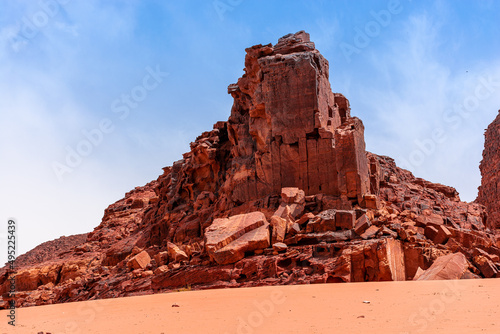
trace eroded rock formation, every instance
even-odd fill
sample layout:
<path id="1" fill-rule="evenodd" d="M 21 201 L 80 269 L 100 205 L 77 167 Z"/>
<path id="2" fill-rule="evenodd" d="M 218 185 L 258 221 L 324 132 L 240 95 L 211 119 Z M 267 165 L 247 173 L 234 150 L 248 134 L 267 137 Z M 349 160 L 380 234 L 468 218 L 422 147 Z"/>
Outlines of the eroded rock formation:
<path id="1" fill-rule="evenodd" d="M 314 47 L 307 34 L 303 32 L 281 38 L 276 45 L 258 45 L 248 49 L 245 61 L 245 73 L 238 83 L 229 86 L 229 91 L 235 100 L 228 123 L 228 133 L 232 146 L 231 152 L 233 159 L 230 169 L 232 175 L 225 184 L 232 189 L 231 200 L 242 203 L 272 194 L 279 194 L 282 187 L 299 187 L 308 195 L 320 193 L 362 201 L 363 194 L 368 194 L 370 190 L 362 122 L 358 119 L 350 116 L 349 102 L 343 95 L 332 93 L 329 82 L 329 64 Z"/>
<path id="2" fill-rule="evenodd" d="M 485 145 L 483 153 L 483 158 L 480 164 L 480 169 L 482 177 L 482 180 L 478 195 L 477 202 L 485 205 L 488 216 L 487 223 L 490 228 L 500 228 L 500 109 L 499 113 L 493 122 L 490 124 L 485 132 Z"/>
<path id="3" fill-rule="evenodd" d="M 157 180 L 135 189 L 106 209 L 101 224 L 81 242 L 50 257 L 21 262 L 13 272 L 5 268 L 0 272 L 0 289 L 4 308 L 11 302 L 24 306 L 134 295 L 176 290 L 267 285 L 409 280 L 416 279 L 499 277 L 500 242 L 481 204 L 461 202 L 454 188 L 416 178 L 410 172 L 397 167 L 392 159 L 365 152 L 363 122 L 350 115 L 349 103 L 345 96 L 331 92 L 328 76 L 328 63 L 315 48 L 305 31 L 285 36 L 275 45 L 258 45 L 247 49 L 244 75 L 227 89 L 235 100 L 228 121 L 216 123 L 213 129 L 199 136 L 182 159 L 167 167 Z M 483 186 L 480 203 L 494 203 L 498 196 L 489 185 L 498 177 L 488 159 L 499 151 L 486 151 L 482 166 L 483 175 L 491 175 Z M 17 293 L 9 294 L 10 277 L 15 277 Z"/>
<path id="4" fill-rule="evenodd" d="M 334 197 L 337 201 L 362 203 L 364 197 L 377 189 L 371 189 L 364 139 L 364 128 L 361 120 L 350 116 L 349 102 L 343 95 L 332 93 L 328 79 L 328 61 L 316 50 L 307 33 L 302 32 L 281 38 L 276 45 L 257 45 L 247 49 L 245 61 L 245 74 L 234 84 L 229 86 L 228 91 L 235 99 L 228 122 L 218 122 L 212 131 L 203 133 L 191 146 L 191 152 L 185 153 L 184 158 L 165 170 L 159 181 L 158 193 L 161 205 L 146 220 L 154 225 L 152 244 L 158 243 L 166 237 L 179 241 L 189 238 L 202 237 L 202 231 L 212 222 L 213 214 L 224 216 L 226 212 L 236 213 L 249 205 L 267 209 L 273 195 L 279 197 L 282 187 L 297 187 L 304 190 L 307 195 L 321 193 Z"/>

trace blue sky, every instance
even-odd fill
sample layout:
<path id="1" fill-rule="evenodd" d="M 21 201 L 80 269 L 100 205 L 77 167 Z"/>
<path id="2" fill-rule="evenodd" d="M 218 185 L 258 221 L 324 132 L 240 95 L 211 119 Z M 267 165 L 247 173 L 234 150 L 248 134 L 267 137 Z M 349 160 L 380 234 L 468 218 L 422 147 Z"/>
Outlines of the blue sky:
<path id="1" fill-rule="evenodd" d="M 0 169 L 0 223 L 1 261 L 6 259 L 5 235 L 8 216 L 18 220 L 18 249 L 21 254 L 42 242 L 66 235 L 88 232 L 99 224 L 105 208 L 135 187 L 157 178 L 164 166 L 170 165 L 189 149 L 189 143 L 219 120 L 227 120 L 232 103 L 226 87 L 243 74 L 245 49 L 255 44 L 276 43 L 278 38 L 288 33 L 307 30 L 318 49 L 330 62 L 330 80 L 333 91 L 342 93 L 351 101 L 352 114 L 364 120 L 367 150 L 390 156 L 417 176 L 456 187 L 464 200 L 474 200 L 480 183 L 479 164 L 483 146 L 483 131 L 500 110 L 500 41 L 498 37 L 500 2 L 491 1 L 268 1 L 233 0 L 199 1 L 156 1 L 0 0 Z M 84 153 L 77 159 L 70 152 Z"/>

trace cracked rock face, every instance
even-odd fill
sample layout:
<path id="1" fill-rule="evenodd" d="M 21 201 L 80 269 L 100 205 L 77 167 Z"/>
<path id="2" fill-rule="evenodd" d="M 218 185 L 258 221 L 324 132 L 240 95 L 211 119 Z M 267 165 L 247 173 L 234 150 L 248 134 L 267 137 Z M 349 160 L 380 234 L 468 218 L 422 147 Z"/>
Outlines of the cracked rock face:
<path id="1" fill-rule="evenodd" d="M 479 188 L 478 196 L 476 201 L 481 204 L 485 205 L 488 216 L 487 223 L 490 228 L 500 228 L 500 110 L 496 118 L 488 127 L 485 132 L 485 145 L 483 153 L 483 158 L 480 164 L 480 169 L 482 177 L 481 185 Z"/>
<path id="2" fill-rule="evenodd" d="M 297 187 L 304 190 L 307 195 L 319 193 L 361 200 L 363 195 L 370 193 L 363 125 L 359 119 L 350 116 L 349 101 L 342 95 L 333 93 L 330 87 L 328 61 L 316 50 L 307 33 L 301 32 L 285 36 L 275 45 L 257 45 L 247 49 L 245 73 L 236 84 L 230 85 L 228 90 L 235 100 L 228 123 L 228 135 L 232 145 L 231 153 L 234 158 L 230 168 L 234 177 L 227 179 L 233 190 L 230 198 L 236 202 L 245 202 L 272 193 L 279 194 L 282 187 Z"/>
<path id="3" fill-rule="evenodd" d="M 223 218 L 215 219 L 213 223 L 206 229 L 205 234 L 206 241 L 205 246 L 208 253 L 218 264 L 223 264 L 234 263 L 244 258 L 245 252 L 249 252 L 269 247 L 270 243 L 269 236 L 268 223 L 263 213 L 257 211 L 252 213 L 236 215 L 229 218 Z"/>

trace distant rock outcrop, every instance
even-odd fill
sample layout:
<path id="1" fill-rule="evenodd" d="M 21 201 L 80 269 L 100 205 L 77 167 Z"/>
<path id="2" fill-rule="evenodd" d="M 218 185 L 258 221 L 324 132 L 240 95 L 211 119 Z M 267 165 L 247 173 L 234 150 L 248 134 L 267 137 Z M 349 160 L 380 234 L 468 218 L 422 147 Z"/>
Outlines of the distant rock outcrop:
<path id="1" fill-rule="evenodd" d="M 17 257 L 16 262 L 16 266 L 21 267 L 29 266 L 58 258 L 57 254 L 73 251 L 74 247 L 85 242 L 89 233 L 85 233 L 83 234 L 68 236 L 62 236 L 55 240 L 44 242 L 28 252 Z"/>
<path id="2" fill-rule="evenodd" d="M 493 122 L 490 124 L 485 132 L 485 144 L 483 154 L 483 158 L 480 164 L 480 169 L 482 177 L 482 180 L 478 195 L 477 202 L 485 205 L 488 216 L 487 223 L 489 227 L 495 229 L 500 228 L 500 109 L 499 113 Z"/>
<path id="3" fill-rule="evenodd" d="M 393 159 L 365 152 L 364 129 L 361 120 L 351 116 L 348 99 L 330 90 L 328 62 L 315 48 L 307 33 L 300 32 L 281 37 L 276 45 L 257 45 L 247 49 L 244 75 L 227 89 L 235 100 L 228 121 L 216 123 L 211 131 L 202 133 L 191 145 L 191 149 L 154 181 L 129 193 L 106 209 L 101 224 L 80 243 L 68 249 L 54 251 L 52 256 L 18 266 L 17 270 L 0 272 L 0 289 L 4 308 L 11 302 L 25 306 L 134 295 L 177 290 L 268 285 L 407 280 L 413 279 L 498 277 L 500 266 L 499 240 L 481 204 L 461 202 L 455 188 L 425 181 L 396 166 Z M 481 169 L 486 180 L 479 200 L 493 212 L 498 208 L 498 193 L 492 190 L 497 174 L 498 151 L 493 143 L 486 152 Z M 15 278 L 17 290 L 15 294 L 8 293 L 11 276 Z M 498 142 L 498 126 L 492 135 L 487 135 L 487 141 Z"/>

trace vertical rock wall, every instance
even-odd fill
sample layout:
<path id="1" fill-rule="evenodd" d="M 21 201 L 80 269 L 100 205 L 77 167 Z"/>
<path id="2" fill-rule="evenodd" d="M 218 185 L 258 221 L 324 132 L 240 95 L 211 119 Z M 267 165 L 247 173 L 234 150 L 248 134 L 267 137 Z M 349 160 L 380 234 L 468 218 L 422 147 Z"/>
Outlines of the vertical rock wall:
<path id="1" fill-rule="evenodd" d="M 228 90 L 235 100 L 228 123 L 228 135 L 232 145 L 232 161 L 226 187 L 232 189 L 231 198 L 234 202 L 242 203 L 271 194 L 278 194 L 283 187 L 299 187 L 309 194 L 322 193 L 339 197 L 344 196 L 349 199 L 361 202 L 362 196 L 370 192 L 369 174 L 364 141 L 364 127 L 360 120 L 350 116 L 349 102 L 343 95 L 332 93 L 328 78 L 329 67 L 326 59 L 316 50 L 307 33 L 301 32 L 285 36 L 275 45 L 257 45 L 246 50 L 245 73 L 236 84 L 230 85 Z"/>
<path id="2" fill-rule="evenodd" d="M 500 110 L 499 114 L 493 122 L 488 127 L 485 133 L 485 145 L 483 153 L 483 158 L 480 164 L 480 169 L 482 177 L 482 180 L 478 195 L 477 202 L 486 206 L 488 216 L 487 221 L 488 228 L 500 228 L 500 158 Z"/>

